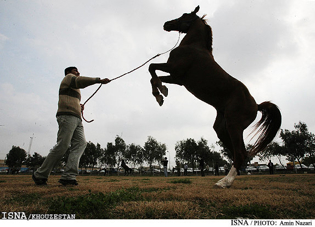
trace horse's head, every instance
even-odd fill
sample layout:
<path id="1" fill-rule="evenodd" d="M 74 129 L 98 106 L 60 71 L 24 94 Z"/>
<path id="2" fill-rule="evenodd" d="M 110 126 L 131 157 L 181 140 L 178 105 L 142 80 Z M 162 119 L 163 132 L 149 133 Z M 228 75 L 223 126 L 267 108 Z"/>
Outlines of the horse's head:
<path id="1" fill-rule="evenodd" d="M 193 12 L 189 13 L 186 13 L 184 14 L 179 18 L 169 21 L 164 24 L 164 30 L 169 31 L 178 31 L 183 33 L 187 33 L 192 22 L 196 20 L 199 17 L 195 14 L 199 11 L 200 7 L 198 5 Z"/>

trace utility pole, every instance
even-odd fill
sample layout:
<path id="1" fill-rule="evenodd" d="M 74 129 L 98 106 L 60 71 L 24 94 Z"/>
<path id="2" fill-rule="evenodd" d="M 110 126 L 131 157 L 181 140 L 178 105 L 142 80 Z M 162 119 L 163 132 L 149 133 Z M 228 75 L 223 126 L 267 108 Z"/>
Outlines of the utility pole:
<path id="1" fill-rule="evenodd" d="M 34 137 L 34 133 L 33 132 L 33 136 L 30 137 L 30 142 L 28 150 L 28 154 L 30 157 L 30 154 L 32 143 Z"/>

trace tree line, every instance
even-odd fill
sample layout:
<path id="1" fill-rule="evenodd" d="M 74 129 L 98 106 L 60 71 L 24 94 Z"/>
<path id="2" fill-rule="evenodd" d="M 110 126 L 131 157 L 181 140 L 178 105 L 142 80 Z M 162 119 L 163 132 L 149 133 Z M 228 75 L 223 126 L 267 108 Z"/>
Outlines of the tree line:
<path id="1" fill-rule="evenodd" d="M 125 142 L 120 136 L 116 136 L 114 143 L 108 142 L 106 147 L 103 149 L 99 143 L 88 142 L 84 152 L 80 160 L 79 167 L 82 169 L 90 169 L 99 168 L 120 166 L 120 164 L 123 159 L 132 167 L 137 167 L 141 168 L 145 166 L 149 167 L 149 169 L 153 169 L 153 166 L 161 166 L 162 158 L 167 156 L 167 149 L 166 145 L 149 136 L 143 147 L 134 143 L 127 145 Z M 198 162 L 202 157 L 208 164 L 217 163 L 223 164 L 227 163 L 218 152 L 216 152 L 207 145 L 207 141 L 202 138 L 197 142 L 193 139 L 182 140 L 176 143 L 175 152 L 176 150 L 176 160 L 181 163 L 188 163 L 189 166 L 193 168 L 198 168 Z M 17 169 L 24 165 L 33 170 L 37 169 L 41 165 L 45 158 L 36 152 L 32 155 L 27 155 L 25 150 L 14 145 L 6 157 L 5 163 L 12 169 Z M 68 149 L 63 157 L 56 167 L 56 169 L 62 169 L 66 164 L 70 149 Z"/>
<path id="2" fill-rule="evenodd" d="M 301 166 L 302 163 L 308 166 L 315 163 L 315 135 L 311 132 L 309 132 L 306 123 L 302 122 L 297 123 L 299 124 L 294 124 L 294 130 L 281 129 L 279 137 L 283 141 L 279 142 L 274 142 L 270 143 L 264 151 L 257 154 L 260 161 L 270 160 L 272 157 L 276 157 L 282 166 L 286 167 L 286 163 L 281 163 L 281 157 L 286 157 L 286 159 L 294 165 L 297 161 Z M 221 148 L 221 152 L 229 161 L 233 160 L 233 155 L 224 145 L 221 141 L 216 142 Z M 250 162 L 254 157 L 247 157 L 246 163 Z M 249 143 L 246 147 L 247 150 L 250 150 L 251 146 Z"/>
<path id="3" fill-rule="evenodd" d="M 277 157 L 279 161 L 282 165 L 280 157 L 285 156 L 289 161 L 293 163 L 298 162 L 302 167 L 302 163 L 308 166 L 315 163 L 315 135 L 311 132 L 309 132 L 306 123 L 300 122 L 298 124 L 294 124 L 294 130 L 290 131 L 286 129 L 285 130 L 281 129 L 280 136 L 282 143 L 273 142 L 267 147 L 266 151 L 260 154 L 260 160 L 269 159 L 272 157 Z"/>
<path id="4" fill-rule="evenodd" d="M 134 143 L 127 145 L 120 136 L 116 136 L 114 143 L 108 142 L 106 147 L 102 148 L 99 143 L 88 142 L 87 146 L 80 160 L 79 168 L 92 168 L 109 166 L 111 167 L 120 166 L 121 160 L 126 160 L 131 167 L 139 167 L 148 166 L 151 170 L 155 164 L 160 166 L 162 158 L 166 155 L 167 149 L 166 145 L 149 136 L 143 147 Z M 294 125 L 294 130 L 290 131 L 281 129 L 280 136 L 282 143 L 272 142 L 265 151 L 258 154 L 260 160 L 267 160 L 273 157 L 278 157 L 280 164 L 284 165 L 279 158 L 285 156 L 289 161 L 303 163 L 307 165 L 315 163 L 315 135 L 308 131 L 307 124 L 300 122 Z M 201 138 L 198 142 L 190 138 L 189 139 L 178 141 L 175 145 L 175 154 L 176 163 L 187 163 L 189 167 L 198 168 L 199 161 L 203 159 L 205 164 L 212 167 L 216 164 L 222 166 L 225 164 L 232 164 L 233 155 L 224 145 L 221 141 L 216 142 L 220 149 L 217 153 L 213 145 L 209 146 L 207 140 Z M 14 145 L 7 155 L 5 162 L 10 168 L 15 169 L 20 168 L 23 164 L 34 170 L 40 166 L 45 158 L 35 152 L 32 156 L 27 154 L 25 150 Z M 56 168 L 63 168 L 68 158 L 69 150 L 68 150 Z M 250 162 L 252 158 L 248 158 L 247 162 Z M 251 145 L 247 145 L 248 150 Z"/>

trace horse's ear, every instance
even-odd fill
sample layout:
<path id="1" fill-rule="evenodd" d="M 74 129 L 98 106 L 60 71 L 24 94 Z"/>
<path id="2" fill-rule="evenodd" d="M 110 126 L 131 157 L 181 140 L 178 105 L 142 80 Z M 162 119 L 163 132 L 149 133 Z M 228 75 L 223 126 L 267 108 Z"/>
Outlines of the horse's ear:
<path id="1" fill-rule="evenodd" d="M 199 4 L 192 13 L 196 13 L 195 14 L 199 11 L 200 7 Z"/>

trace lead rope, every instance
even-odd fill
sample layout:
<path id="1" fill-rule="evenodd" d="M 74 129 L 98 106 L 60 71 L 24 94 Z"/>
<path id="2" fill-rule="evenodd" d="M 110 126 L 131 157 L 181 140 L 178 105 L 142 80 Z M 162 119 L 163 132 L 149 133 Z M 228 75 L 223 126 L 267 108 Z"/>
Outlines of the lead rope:
<path id="1" fill-rule="evenodd" d="M 177 45 L 180 39 L 180 37 L 181 33 L 179 32 L 178 40 L 177 40 L 176 44 L 172 48 L 167 51 L 156 55 L 145 62 L 141 65 L 135 68 L 130 71 L 123 74 L 110 80 L 109 82 L 120 78 L 137 70 L 145 65 L 152 60 L 173 50 Z M 88 123 L 90 123 L 94 121 L 95 120 L 91 120 L 89 121 L 84 118 L 83 112 L 85 104 L 99 91 L 103 84 L 100 84 L 100 85 L 92 95 L 82 104 L 80 104 L 81 106 L 81 114 L 83 119 Z"/>

